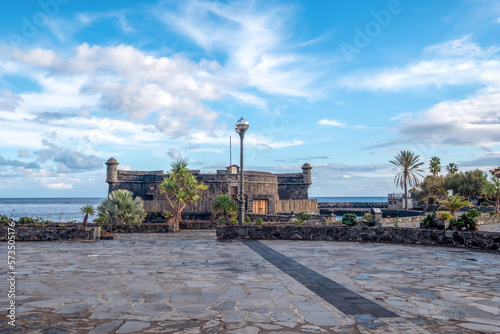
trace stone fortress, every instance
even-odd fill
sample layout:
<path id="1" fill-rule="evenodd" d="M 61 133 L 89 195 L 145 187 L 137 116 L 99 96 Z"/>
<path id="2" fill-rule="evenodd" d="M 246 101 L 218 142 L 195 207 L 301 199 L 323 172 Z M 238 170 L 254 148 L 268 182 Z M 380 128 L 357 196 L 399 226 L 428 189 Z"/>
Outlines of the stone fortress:
<path id="1" fill-rule="evenodd" d="M 312 183 L 311 174 L 311 165 L 306 163 L 301 167 L 302 173 L 273 174 L 269 172 L 251 171 L 244 171 L 243 189 L 246 212 L 250 214 L 270 215 L 294 212 L 318 213 L 317 199 L 308 199 L 308 189 Z M 135 196 L 140 196 L 144 201 L 144 207 L 147 212 L 163 212 L 170 209 L 164 197 L 160 192 L 159 185 L 168 174 L 161 171 L 132 171 L 118 170 L 118 161 L 111 157 L 106 163 L 107 167 L 107 182 L 109 186 L 109 193 L 118 189 L 124 189 L 132 191 Z M 230 194 L 237 203 L 239 191 L 239 166 L 232 165 L 223 170 L 218 170 L 213 174 L 200 173 L 200 170 L 192 170 L 190 172 L 209 187 L 197 202 L 189 204 L 183 211 L 183 216 L 195 217 L 211 215 L 214 202 L 217 196 L 223 194 Z"/>

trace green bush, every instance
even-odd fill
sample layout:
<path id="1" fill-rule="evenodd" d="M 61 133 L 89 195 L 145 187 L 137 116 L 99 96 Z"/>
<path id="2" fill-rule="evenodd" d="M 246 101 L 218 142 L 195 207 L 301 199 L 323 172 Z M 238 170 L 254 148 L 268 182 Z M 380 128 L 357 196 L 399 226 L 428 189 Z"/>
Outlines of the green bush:
<path id="1" fill-rule="evenodd" d="M 467 215 L 474 218 L 482 216 L 482 213 L 476 209 L 470 209 L 467 211 Z"/>
<path id="2" fill-rule="evenodd" d="M 453 218 L 451 214 L 449 212 L 445 211 L 441 211 L 439 212 L 438 213 L 437 218 L 443 220 L 451 220 Z"/>
<path id="3" fill-rule="evenodd" d="M 138 196 L 134 198 L 132 192 L 128 190 L 121 189 L 113 191 L 109 194 L 107 199 L 102 202 L 97 208 L 99 217 L 103 222 L 115 224 L 136 224 L 141 223 L 146 216 L 146 213 L 143 208 L 143 200 Z"/>
<path id="4" fill-rule="evenodd" d="M 426 227 L 430 227 L 432 224 L 436 216 L 437 215 L 434 212 L 429 214 L 420 222 Z M 450 223 L 451 225 L 451 222 Z"/>
<path id="5" fill-rule="evenodd" d="M 10 218 L 5 215 L 1 215 L 0 218 L 0 226 L 5 226 L 9 225 L 14 222 L 14 220 Z"/>
<path id="6" fill-rule="evenodd" d="M 258 225 L 262 225 L 263 223 L 263 219 L 259 217 L 259 218 L 256 219 L 256 223 L 254 224 Z"/>
<path id="7" fill-rule="evenodd" d="M 365 213 L 362 218 L 364 220 L 367 222 L 371 222 L 372 218 L 372 217 L 371 213 Z"/>
<path id="8" fill-rule="evenodd" d="M 481 216 L 481 212 L 475 209 L 469 209 L 468 212 L 461 215 L 456 219 L 451 219 L 450 222 L 450 226 L 454 228 L 454 229 L 461 230 L 467 229 L 468 230 L 475 230 L 476 228 L 476 218 L 480 216 Z"/>
<path id="9" fill-rule="evenodd" d="M 311 218 L 311 214 L 306 214 L 305 212 L 301 212 L 298 214 L 297 221 L 298 223 L 302 223 L 310 219 Z"/>
<path id="10" fill-rule="evenodd" d="M 47 220 L 45 220 L 40 217 L 20 217 L 18 221 L 19 224 L 24 225 L 35 225 L 39 226 L 49 224 L 54 222 Z"/>
<path id="11" fill-rule="evenodd" d="M 347 213 L 343 215 L 342 219 L 342 223 L 351 226 L 353 226 L 357 224 L 357 216 L 354 214 Z"/>
<path id="12" fill-rule="evenodd" d="M 490 211 L 489 214 L 490 217 L 496 216 L 498 214 L 494 211 Z"/>
<path id="13" fill-rule="evenodd" d="M 230 220 L 232 224 L 237 225 L 238 224 L 238 220 L 235 218 L 231 218 L 231 220 Z"/>
<path id="14" fill-rule="evenodd" d="M 250 223 L 251 222 L 251 218 L 249 216 L 245 216 L 245 221 L 246 223 Z"/>
<path id="15" fill-rule="evenodd" d="M 225 221 L 224 217 L 220 217 L 219 219 L 219 223 L 222 224 L 226 223 L 225 222 Z"/>

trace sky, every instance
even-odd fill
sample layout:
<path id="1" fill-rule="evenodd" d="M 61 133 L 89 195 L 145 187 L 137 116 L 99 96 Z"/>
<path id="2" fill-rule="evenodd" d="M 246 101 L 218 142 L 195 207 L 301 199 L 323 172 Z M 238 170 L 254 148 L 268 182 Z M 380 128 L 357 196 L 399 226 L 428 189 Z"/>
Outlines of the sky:
<path id="1" fill-rule="evenodd" d="M 230 165 L 230 136 L 232 143 L 232 163 L 239 164 L 239 138 L 233 127 L 241 116 L 251 123 L 244 139 L 245 169 L 285 173 L 299 172 L 305 162 L 312 164 L 313 183 L 308 196 L 384 196 L 402 191 L 393 183 L 397 168 L 388 162 L 403 149 L 419 155 L 427 175 L 429 159 L 434 156 L 440 157 L 443 166 L 455 162 L 462 171 L 478 168 L 487 171 L 500 165 L 500 3 L 494 0 L 420 1 L 403 0 L 359 1 L 126 1 L 27 0 L 22 2 L 4 2 L 0 14 L 0 197 L 104 197 L 107 193 L 105 161 L 113 156 L 124 170 L 168 170 L 175 159 L 187 159 L 189 168 L 211 173 Z"/>

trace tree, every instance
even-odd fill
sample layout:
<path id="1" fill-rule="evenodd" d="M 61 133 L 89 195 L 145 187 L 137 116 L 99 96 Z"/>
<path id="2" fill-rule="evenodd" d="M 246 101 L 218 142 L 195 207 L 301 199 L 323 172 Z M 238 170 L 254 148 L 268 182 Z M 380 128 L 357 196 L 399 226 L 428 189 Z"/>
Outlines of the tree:
<path id="1" fill-rule="evenodd" d="M 405 209 L 408 210 L 408 200 L 407 196 L 408 192 L 408 186 L 413 187 L 419 184 L 417 177 L 423 177 L 420 173 L 425 172 L 420 168 L 424 163 L 419 161 L 420 157 L 412 152 L 408 151 L 402 151 L 397 155 L 395 156 L 395 160 L 389 162 L 398 167 L 399 171 L 394 180 L 397 185 L 404 189 L 405 203 Z"/>
<path id="2" fill-rule="evenodd" d="M 478 199 L 481 195 L 481 191 L 484 185 L 488 182 L 488 178 L 486 173 L 478 169 L 475 170 L 455 173 L 451 175 L 446 175 L 446 189 L 453 190 L 453 193 L 458 193 L 469 199 Z"/>
<path id="3" fill-rule="evenodd" d="M 132 191 L 121 189 L 113 191 L 109 194 L 107 199 L 102 202 L 97 208 L 100 221 L 110 223 L 133 224 L 140 223 L 146 215 L 146 213 L 143 208 L 143 200 L 138 195 L 134 200 Z"/>
<path id="4" fill-rule="evenodd" d="M 446 167 L 446 168 L 448 175 L 452 175 L 458 172 L 458 166 L 454 163 L 449 163 Z"/>
<path id="5" fill-rule="evenodd" d="M 217 197 L 214 203 L 213 208 L 214 212 L 217 213 L 222 213 L 224 218 L 225 223 L 228 223 L 230 218 L 235 216 L 238 208 L 232 197 L 228 194 L 222 194 Z"/>
<path id="6" fill-rule="evenodd" d="M 430 172 L 436 177 L 441 170 L 441 165 L 440 158 L 435 156 L 430 159 L 430 163 L 429 168 Z"/>
<path id="7" fill-rule="evenodd" d="M 500 179 L 493 176 L 491 182 L 487 182 L 483 187 L 481 193 L 484 199 L 491 203 L 495 205 L 495 212 L 500 215 Z"/>
<path id="8" fill-rule="evenodd" d="M 435 200 L 431 203 L 434 203 L 436 199 L 445 199 L 447 195 L 446 189 L 446 179 L 442 176 L 427 175 L 423 181 L 419 183 L 419 190 L 416 192 L 418 196 L 419 200 L 423 200 L 424 204 L 425 205 L 429 204 L 429 199 L 433 198 Z"/>
<path id="9" fill-rule="evenodd" d="M 171 170 L 168 178 L 165 178 L 161 184 L 159 185 L 160 191 L 165 197 L 171 208 L 172 214 L 172 219 L 174 222 L 178 222 L 182 221 L 181 213 L 188 203 L 196 202 L 208 187 L 202 182 L 198 182 L 196 176 L 191 173 L 187 166 L 187 162 L 181 159 L 176 161 L 171 164 Z"/>
<path id="10" fill-rule="evenodd" d="M 442 208 L 448 210 L 454 218 L 456 217 L 455 212 L 463 207 L 468 206 L 472 206 L 472 203 L 468 201 L 462 196 L 459 194 L 455 194 L 451 196 L 444 200 L 440 200 L 439 203 L 441 204 L 439 208 Z"/>
<path id="11" fill-rule="evenodd" d="M 92 205 L 88 205 L 84 206 L 80 209 L 81 211 L 84 215 L 84 217 L 82 225 L 85 226 L 87 225 L 89 215 L 91 216 L 95 215 L 95 210 Z"/>

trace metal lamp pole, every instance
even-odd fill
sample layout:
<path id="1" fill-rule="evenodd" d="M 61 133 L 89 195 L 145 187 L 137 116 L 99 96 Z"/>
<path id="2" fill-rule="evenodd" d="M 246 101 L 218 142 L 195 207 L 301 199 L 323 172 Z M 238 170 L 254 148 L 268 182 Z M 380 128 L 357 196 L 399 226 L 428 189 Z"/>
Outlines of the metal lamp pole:
<path id="1" fill-rule="evenodd" d="M 249 122 L 245 119 L 242 116 L 238 121 L 235 126 L 235 131 L 239 134 L 240 138 L 240 184 L 239 207 L 239 225 L 243 225 L 245 213 L 245 205 L 243 195 L 243 147 L 244 135 L 246 131 L 249 127 Z"/>

